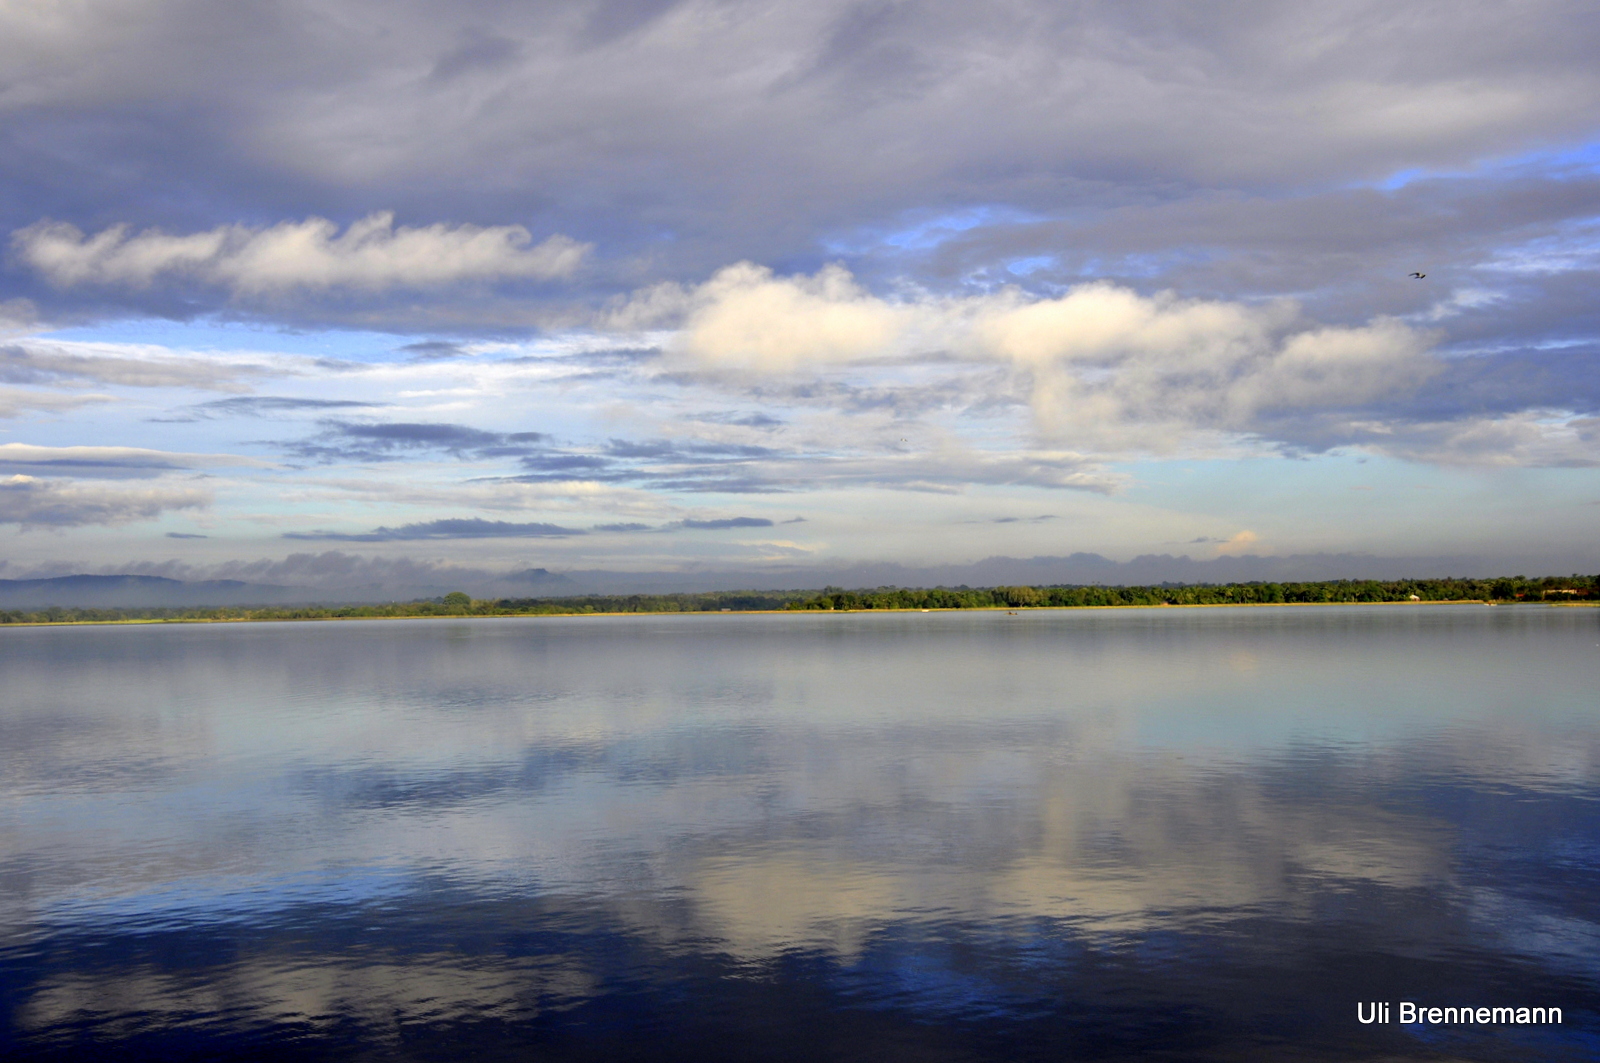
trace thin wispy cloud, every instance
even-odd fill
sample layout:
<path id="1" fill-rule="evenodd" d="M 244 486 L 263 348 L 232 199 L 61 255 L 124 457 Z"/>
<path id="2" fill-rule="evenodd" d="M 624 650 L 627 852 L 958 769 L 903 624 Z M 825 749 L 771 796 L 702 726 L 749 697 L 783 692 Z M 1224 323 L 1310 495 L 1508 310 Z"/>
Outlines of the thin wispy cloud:
<path id="1" fill-rule="evenodd" d="M 286 451 L 296 457 L 328 463 L 394 461 L 424 453 L 436 453 L 462 458 L 522 455 L 527 453 L 546 436 L 537 432 L 496 433 L 457 424 L 439 423 L 361 423 L 329 420 L 321 422 L 321 431 L 310 438 L 282 444 Z"/>
<path id="2" fill-rule="evenodd" d="M 205 508 L 211 501 L 210 493 L 197 487 L 169 485 L 134 488 L 60 481 L 21 474 L 0 475 L 0 525 L 15 524 L 23 531 L 91 526 L 118 526 L 153 519 L 171 511 L 191 510 Z"/>
<path id="3" fill-rule="evenodd" d="M 567 537 L 585 534 L 582 530 L 563 527 L 549 523 L 492 521 L 479 518 L 448 518 L 393 527 L 380 527 L 367 533 L 341 533 L 328 531 L 285 533 L 283 538 L 293 540 L 353 542 L 378 542 L 496 538 L 536 538 Z"/>
<path id="4" fill-rule="evenodd" d="M 0 346 L 0 383 L 60 386 L 80 381 L 136 388 L 189 388 L 221 392 L 244 391 L 268 373 L 265 367 L 168 354 L 142 357 L 66 349 L 52 345 L 33 343 Z"/>
<path id="5" fill-rule="evenodd" d="M 58 413 L 90 405 L 115 401 L 112 396 L 100 394 L 43 392 L 35 390 L 0 386 L 0 419 L 9 419 L 31 414 Z"/>
<path id="6" fill-rule="evenodd" d="M 168 418 L 172 420 L 225 417 L 267 417 L 308 413 L 323 414 L 336 410 L 369 409 L 387 404 L 355 400 L 332 400 L 277 396 L 240 396 L 233 398 L 206 402 L 182 408 L 179 414 L 187 416 Z"/>
<path id="7" fill-rule="evenodd" d="M 57 447 L 18 443 L 0 444 L 0 471 L 15 471 L 41 475 L 50 474 L 116 476 L 157 474 L 177 470 L 225 467 L 258 467 L 268 464 L 258 459 L 240 455 L 173 452 L 141 448 L 106 446 L 79 446 Z"/>
<path id="8" fill-rule="evenodd" d="M 681 522 L 682 526 L 689 529 L 706 530 L 716 530 L 758 528 L 772 527 L 774 523 L 772 520 L 763 518 L 739 517 L 703 520 L 687 519 Z"/>

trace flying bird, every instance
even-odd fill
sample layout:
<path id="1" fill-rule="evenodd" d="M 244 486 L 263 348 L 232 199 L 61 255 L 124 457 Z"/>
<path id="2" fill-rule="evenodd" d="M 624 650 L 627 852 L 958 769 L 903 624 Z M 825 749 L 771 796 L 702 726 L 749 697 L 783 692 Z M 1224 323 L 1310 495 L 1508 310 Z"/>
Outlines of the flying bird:
<path id="1" fill-rule="evenodd" d="M 1412 272 L 1409 276 L 1414 279 L 1423 279 L 1427 276 L 1425 273 L 1417 272 Z"/>

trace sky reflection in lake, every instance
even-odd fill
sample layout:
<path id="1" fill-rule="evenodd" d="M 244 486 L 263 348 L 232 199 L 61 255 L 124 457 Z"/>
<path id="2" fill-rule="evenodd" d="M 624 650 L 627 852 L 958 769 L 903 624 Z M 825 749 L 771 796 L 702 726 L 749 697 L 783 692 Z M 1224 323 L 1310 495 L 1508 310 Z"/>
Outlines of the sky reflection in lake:
<path id="1" fill-rule="evenodd" d="M 759 1059 L 1363 1058 L 1584 1059 L 1600 1051 L 1600 712 L 1600 612 L 1532 607 L 1388 607 L 546 619 L 0 630 L 0 994 L 0 1049 L 22 1056 L 342 1058 Z M 1357 1001 L 1564 1008 L 1561 1026 L 1410 1026 L 1357 1023 Z"/>

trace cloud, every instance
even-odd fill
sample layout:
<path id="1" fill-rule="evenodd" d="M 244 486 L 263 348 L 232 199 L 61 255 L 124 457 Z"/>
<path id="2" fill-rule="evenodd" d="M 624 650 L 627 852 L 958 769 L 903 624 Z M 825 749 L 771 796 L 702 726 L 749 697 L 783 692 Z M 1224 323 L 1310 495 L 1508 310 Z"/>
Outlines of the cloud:
<path id="1" fill-rule="evenodd" d="M 780 418 L 761 412 L 742 413 L 735 411 L 711 411 L 685 416 L 686 420 L 715 424 L 720 424 L 761 429 L 771 429 L 783 426 L 786 422 Z"/>
<path id="2" fill-rule="evenodd" d="M 170 280 L 193 281 L 222 288 L 238 299 L 250 299 L 305 290 L 343 289 L 374 294 L 392 289 L 422 289 L 514 279 L 551 280 L 571 275 L 579 266 L 588 248 L 559 234 L 533 246 L 531 234 L 522 226 L 433 225 L 395 228 L 393 212 L 378 212 L 350 224 L 341 234 L 333 221 L 315 217 L 265 228 L 228 225 L 177 237 L 151 228 L 133 235 L 129 226 L 117 224 L 90 237 L 70 223 L 42 221 L 13 233 L 12 246 L 17 257 L 59 288 L 90 286 L 142 289 Z"/>
<path id="3" fill-rule="evenodd" d="M 234 398 L 218 400 L 185 407 L 185 411 L 200 417 L 232 416 L 262 417 L 277 414 L 304 412 L 323 412 L 338 409 L 372 408 L 387 405 L 387 403 L 350 400 L 328 400 L 275 396 L 241 396 Z"/>
<path id="4" fill-rule="evenodd" d="M 209 493 L 193 487 L 157 486 L 139 489 L 116 488 L 40 479 L 27 475 L 18 474 L 0 478 L 0 524 L 18 524 L 23 531 L 44 528 L 65 528 L 89 525 L 119 525 L 155 519 L 167 511 L 203 508 L 211 502 Z"/>
<path id="5" fill-rule="evenodd" d="M 1113 490 L 1123 477 L 1106 472 L 1099 460 L 1075 452 L 1051 450 L 975 451 L 953 443 L 933 450 L 913 451 L 867 447 L 836 437 L 826 444 L 785 448 L 713 441 L 612 439 L 602 446 L 583 448 L 536 444 L 516 459 L 522 472 L 487 480 L 505 483 L 541 484 L 574 481 L 634 485 L 659 491 L 756 494 L 867 486 L 952 493 L 976 484 L 1013 484 L 1105 492 Z M 516 454 L 515 446 L 477 451 L 479 455 L 494 453 Z"/>
<path id="6" fill-rule="evenodd" d="M 892 361 L 912 362 L 951 357 L 1008 365 L 1018 376 L 1042 430 L 1055 437 L 1114 438 L 1124 426 L 1140 432 L 1146 444 L 1164 432 L 1198 429 L 1249 432 L 1262 429 L 1262 415 L 1277 411 L 1345 409 L 1416 389 L 1444 366 L 1427 352 L 1439 336 L 1387 317 L 1357 327 L 1307 324 L 1292 303 L 1259 304 L 1181 298 L 1169 292 L 1149 296 L 1107 283 L 1082 284 L 1056 297 L 1031 296 L 1015 288 L 978 296 L 940 297 L 915 292 L 897 301 L 868 294 L 840 267 L 829 266 L 814 276 L 781 278 L 748 263 L 728 268 L 687 296 L 685 316 L 672 348 L 697 366 L 761 373 L 816 373 L 840 364 Z"/>
<path id="7" fill-rule="evenodd" d="M 115 401 L 112 396 L 95 394 L 66 394 L 0 386 L 0 418 L 9 419 L 35 412 L 59 412 L 97 403 L 105 403 Z"/>
<path id="8" fill-rule="evenodd" d="M 874 263 L 858 275 L 960 278 L 1053 254 L 1077 275 L 1139 276 L 1185 264 L 1237 278 L 1262 264 L 1242 250 L 1270 235 L 1333 254 L 1356 239 L 1407 243 L 1405 261 L 1455 262 L 1445 238 L 1419 232 L 1428 222 L 1475 229 L 1516 227 L 1498 212 L 1435 210 L 1451 193 L 1403 194 L 1435 174 L 1480 181 L 1485 163 L 1587 142 L 1600 93 L 1591 58 L 1600 39 L 1568 0 L 1405 13 L 1357 0 L 1334 0 L 1313 10 L 1232 0 L 1199 21 L 1183 3 L 1158 0 L 1135 19 L 1116 5 L 1022 1 L 983 13 L 953 0 L 864 8 L 853 0 L 785 1 L 733 16 L 707 0 L 526 6 L 425 0 L 388 13 L 378 34 L 356 0 L 328 0 L 311 21 L 270 9 L 160 0 L 129 21 L 113 4 L 78 10 L 69 29 L 27 7 L 0 13 L 8 127 L 16 131 L 0 172 L 8 188 L 7 229 L 56 216 L 98 233 L 64 240 L 64 261 L 76 265 L 111 217 L 132 223 L 111 245 L 152 223 L 178 234 L 138 247 L 150 261 L 211 262 L 216 233 L 243 219 L 303 218 L 365 204 L 402 203 L 408 215 L 473 220 L 493 234 L 517 219 L 535 232 L 566 232 L 604 249 L 604 292 L 703 275 L 724 262 L 813 263 L 835 245 Z M 956 241 L 1004 243 L 1037 224 L 1091 227 L 1110 216 L 1133 238 L 1145 229 L 1120 213 L 1175 205 L 1243 216 L 1216 244 L 1175 218 L 1156 251 L 1032 234 L 1041 245 L 977 262 L 939 257 Z M 1282 211 L 1334 189 L 1401 202 L 1386 225 L 1285 224 Z M 1305 291 L 1287 256 L 1265 264 L 1266 291 Z M 1553 206 L 1567 197 L 1552 188 L 1530 198 Z M 312 239 L 332 248 L 347 238 L 330 229 Z M 1402 188 L 1372 187 L 1402 174 Z"/>
<path id="9" fill-rule="evenodd" d="M 329 420 L 321 422 L 322 431 L 309 439 L 282 444 L 289 453 L 301 458 L 323 462 L 351 461 L 366 462 L 397 460 L 409 454 L 439 452 L 460 458 L 526 455 L 547 437 L 539 432 L 496 433 L 450 423 L 364 423 Z"/>
<path id="10" fill-rule="evenodd" d="M 174 452 L 128 447 L 86 446 L 53 447 L 18 443 L 0 444 L 0 472 L 9 470 L 41 475 L 86 475 L 104 478 L 151 476 L 175 470 L 217 467 L 257 467 L 268 464 L 257 459 L 234 455 Z"/>
<path id="11" fill-rule="evenodd" d="M 725 442 L 684 440 L 633 440 L 611 439 L 605 445 L 583 451 L 552 446 L 532 449 L 518 459 L 523 472 L 512 478 L 525 483 L 554 482 L 576 479 L 618 483 L 630 482 L 678 489 L 691 482 L 705 485 L 699 489 L 744 491 L 749 487 L 748 471 L 760 463 L 779 463 L 800 457 L 769 447 Z"/>
<path id="12" fill-rule="evenodd" d="M 284 539 L 356 542 L 376 542 L 500 538 L 546 538 L 585 535 L 583 530 L 567 528 L 547 523 L 518 523 L 470 518 L 455 518 L 408 524 L 393 528 L 380 527 L 369 533 L 343 533 L 329 532 L 285 533 Z"/>
<path id="13" fill-rule="evenodd" d="M 18 384 L 54 384 L 74 380 L 88 380 L 107 385 L 149 388 L 185 387 L 216 391 L 240 391 L 248 389 L 250 380 L 265 375 L 268 370 L 259 365 L 232 363 L 201 357 L 184 357 L 161 354 L 111 354 L 94 352 L 109 345 L 82 345 L 79 350 L 38 342 L 0 346 L 0 382 Z"/>
<path id="14" fill-rule="evenodd" d="M 1127 477 L 1108 471 L 1100 460 L 1070 451 L 1027 450 L 1003 452 L 976 451 L 952 445 L 924 453 L 891 453 L 831 450 L 785 451 L 758 447 L 759 453 L 747 454 L 708 446 L 700 457 L 693 448 L 639 446 L 624 461 L 607 454 L 577 454 L 554 451 L 520 459 L 524 473 L 496 479 L 502 482 L 537 484 L 578 480 L 632 484 L 663 491 L 732 494 L 761 494 L 862 487 L 955 494 L 975 485 L 1013 485 L 1113 493 Z"/>
<path id="15" fill-rule="evenodd" d="M 821 363 L 879 357 L 896 352 L 909 325 L 910 309 L 869 295 L 840 265 L 828 266 L 811 277 L 776 278 L 771 270 L 747 262 L 724 268 L 693 294 L 691 308 L 678 343 L 699 361 L 707 365 L 782 371 Z"/>
<path id="16" fill-rule="evenodd" d="M 415 360 L 422 361 L 445 360 L 463 357 L 469 353 L 461 344 L 444 341 L 432 340 L 415 342 L 403 345 L 399 350 L 406 353 Z"/>
<path id="17" fill-rule="evenodd" d="M 702 520 L 686 519 L 681 522 L 682 527 L 689 529 L 704 530 L 723 530 L 728 529 L 773 527 L 774 523 L 771 519 L 744 517 Z"/>
<path id="18" fill-rule="evenodd" d="M 707 441 L 652 440 L 640 441 L 613 439 L 605 446 L 605 453 L 615 458 L 651 459 L 673 462 L 747 461 L 776 455 L 779 451 L 767 446 Z"/>
<path id="19" fill-rule="evenodd" d="M 1595 35 L 1563 0 L 1451 13 L 1401 14 L 1351 0 L 1332 1 L 1320 16 L 1275 5 L 1229 2 L 1202 23 L 1179 3 L 1157 3 L 1136 20 L 1114 6 L 1024 2 L 982 15 L 951 1 L 865 11 L 847 0 L 773 4 L 760 17 L 711 17 L 714 5 L 685 1 L 626 6 L 584 4 L 553 10 L 420 2 L 390 16 L 380 36 L 359 19 L 361 6 L 343 0 L 313 27 L 254 11 L 208 12 L 192 2 L 150 5 L 136 31 L 108 10 L 81 14 L 73 39 L 38 31 L 35 15 L 7 15 L 13 110 L 87 139 L 73 112 L 110 113 L 122 151 L 149 159 L 155 181 L 192 164 L 278 175 L 297 186 L 381 189 L 408 184 L 463 204 L 477 198 L 555 199 L 596 220 L 620 204 L 641 204 L 673 234 L 759 225 L 758 208 L 810 222 L 855 214 L 892 189 L 920 204 L 959 188 L 974 202 L 1049 202 L 1068 185 L 1155 175 L 1152 184 L 1207 181 L 1239 187 L 1461 163 L 1574 135 L 1597 89 L 1585 62 Z M 164 138 L 112 110 L 116 103 L 167 118 Z M 202 153 L 172 150 L 205 131 L 232 133 Z"/>
<path id="20" fill-rule="evenodd" d="M 1216 542 L 1216 549 L 1219 556 L 1235 556 L 1247 553 L 1256 554 L 1259 537 L 1254 531 L 1243 530 L 1225 539 Z"/>
<path id="21" fill-rule="evenodd" d="M 1450 467 L 1524 467 L 1587 468 L 1600 467 L 1600 417 L 1555 415 L 1549 411 L 1531 410 L 1496 416 L 1463 417 L 1443 422 L 1420 421 L 1400 424 L 1371 423 L 1354 426 L 1363 433 L 1360 442 L 1370 449 L 1412 461 Z"/>
<path id="22" fill-rule="evenodd" d="M 504 426 L 504 407 L 487 412 L 484 380 L 519 398 L 562 367 L 565 408 L 535 422 L 561 440 L 371 438 L 320 426 L 288 451 L 307 461 L 497 460 L 534 486 L 583 480 L 665 491 L 771 492 L 887 485 L 942 491 L 1017 482 L 1113 489 L 1107 463 L 1134 456 L 1261 448 L 1303 453 L 1350 445 L 1430 463 L 1578 465 L 1598 455 L 1585 419 L 1597 412 L 1594 118 L 1600 98 L 1596 27 L 1565 0 L 1422 14 L 1347 0 L 1314 9 L 1229 0 L 1203 19 L 1170 0 L 1141 8 L 1021 0 L 990 12 L 942 0 L 913 5 L 781 0 L 756 15 L 697 0 L 544 6 L 422 1 L 386 13 L 381 35 L 352 0 L 326 0 L 315 24 L 260 6 L 155 0 L 132 21 L 94 4 L 67 19 L 14 5 L 0 14 L 8 150 L 0 155 L 0 233 L 20 230 L 4 268 L 8 289 L 37 305 L 5 304 L 0 317 L 67 324 L 136 311 L 184 321 L 211 315 L 363 325 L 383 333 L 334 393 L 420 407 L 407 418 Z M 62 413 L 113 386 L 250 387 L 250 376 L 160 361 L 90 363 L 104 352 L 26 344 L 26 356 L 0 358 L 0 415 Z M 571 352 L 512 365 L 487 343 L 595 322 L 600 341 L 637 348 L 637 357 Z M 456 374 L 460 391 L 382 395 L 365 359 L 451 358 L 466 348 L 472 359 L 382 372 Z M 950 433 L 952 456 L 878 453 L 874 433 L 893 418 L 917 450 Z M 195 416 L 254 413 L 364 420 L 353 409 L 274 406 L 266 399 Z M 769 452 L 691 450 L 681 436 Z M 672 450 L 653 438 L 613 448 L 606 434 L 675 438 Z M 565 258 L 555 232 L 594 250 Z M 1034 513 L 1020 498 L 990 512 Z M 345 225 L 382 204 L 400 211 Z"/>

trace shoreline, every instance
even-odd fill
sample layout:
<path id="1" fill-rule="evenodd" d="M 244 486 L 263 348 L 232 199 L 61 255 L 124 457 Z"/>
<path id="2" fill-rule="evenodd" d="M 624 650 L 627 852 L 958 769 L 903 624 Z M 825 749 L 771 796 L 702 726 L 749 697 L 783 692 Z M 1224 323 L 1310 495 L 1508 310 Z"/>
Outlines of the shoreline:
<path id="1" fill-rule="evenodd" d="M 134 617 L 105 619 L 23 620 L 0 623 L 0 630 L 11 628 L 209 624 L 254 624 L 374 621 L 467 620 L 521 619 L 528 620 L 671 616 L 833 615 L 945 613 L 1003 613 L 1017 616 L 1024 613 L 1196 609 L 1301 608 L 1367 606 L 1520 606 L 1562 608 L 1600 608 L 1600 601 L 1493 601 L 1480 599 L 1404 601 L 1228 602 L 1094 605 L 998 605 L 912 608 L 648 610 L 545 612 L 421 613 L 405 615 L 275 617 Z"/>

